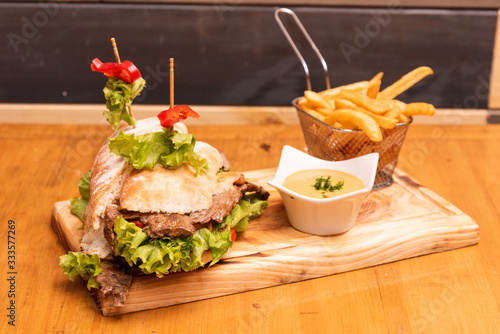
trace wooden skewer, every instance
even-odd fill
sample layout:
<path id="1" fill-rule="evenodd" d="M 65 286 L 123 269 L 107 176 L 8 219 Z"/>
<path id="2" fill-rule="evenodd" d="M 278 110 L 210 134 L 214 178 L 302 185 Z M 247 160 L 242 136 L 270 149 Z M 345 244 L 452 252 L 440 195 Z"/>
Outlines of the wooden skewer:
<path id="1" fill-rule="evenodd" d="M 174 107 L 174 58 L 171 58 L 169 59 L 170 63 L 170 109 L 173 109 Z"/>
<path id="2" fill-rule="evenodd" d="M 133 113 L 132 108 L 133 107 L 129 106 L 127 107 L 130 115 L 133 120 L 135 121 L 135 118 Z M 136 125 L 134 121 L 133 128 L 136 128 Z"/>
<path id="3" fill-rule="evenodd" d="M 111 38 L 111 41 L 113 49 L 114 55 L 115 55 L 116 63 L 121 64 L 121 62 L 115 39 L 116 38 Z M 134 116 L 131 106 L 128 106 L 128 111 L 132 119 L 135 121 L 135 117 Z M 133 128 L 136 128 L 135 122 L 134 123 Z"/>
<path id="4" fill-rule="evenodd" d="M 111 38 L 111 41 L 113 49 L 114 55 L 115 55 L 116 63 L 120 64 L 121 63 L 117 47 L 116 43 L 115 38 Z"/>

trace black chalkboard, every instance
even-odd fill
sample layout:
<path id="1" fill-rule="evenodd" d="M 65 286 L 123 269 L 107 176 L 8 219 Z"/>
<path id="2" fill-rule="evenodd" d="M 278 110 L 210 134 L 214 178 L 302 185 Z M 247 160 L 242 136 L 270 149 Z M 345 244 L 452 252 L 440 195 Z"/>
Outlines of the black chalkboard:
<path id="1" fill-rule="evenodd" d="M 40 2 L 36 3 L 0 3 L 0 33 L 3 41 L 0 56 L 0 102 L 51 103 L 103 103 L 102 89 L 107 81 L 103 75 L 92 72 L 89 67 L 93 58 L 98 57 L 103 61 L 114 61 L 109 38 L 116 37 L 122 60 L 128 59 L 135 63 L 147 81 L 147 88 L 137 103 L 168 104 L 168 58 L 175 57 L 175 103 L 217 105 L 289 105 L 292 98 L 301 95 L 306 86 L 304 73 L 300 64 L 274 19 L 275 7 L 227 5 L 217 2 L 211 5 L 137 4 L 69 4 Z M 415 67 L 426 65 L 434 69 L 435 75 L 426 79 L 401 96 L 401 100 L 430 102 L 438 107 L 471 108 L 486 108 L 497 14 L 497 10 L 432 10 L 384 8 L 291 7 L 297 14 L 326 59 L 330 69 L 332 86 L 368 79 L 380 71 L 385 72 L 383 84 L 387 85 Z M 324 89 L 324 80 L 319 62 L 311 57 L 313 89 Z"/>

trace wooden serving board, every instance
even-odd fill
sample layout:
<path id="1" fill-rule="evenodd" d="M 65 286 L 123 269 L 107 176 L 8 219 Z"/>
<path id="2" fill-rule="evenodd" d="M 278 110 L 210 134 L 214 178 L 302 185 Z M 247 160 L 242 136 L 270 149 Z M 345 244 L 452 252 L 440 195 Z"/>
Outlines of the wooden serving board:
<path id="1" fill-rule="evenodd" d="M 475 221 L 457 208 L 401 171 L 396 169 L 392 186 L 371 193 L 364 203 L 355 226 L 344 234 L 332 236 L 317 236 L 299 232 L 289 225 L 284 207 L 277 191 L 267 185 L 267 181 L 274 177 L 276 169 L 265 169 L 245 173 L 246 178 L 255 178 L 271 192 L 269 205 L 260 219 L 251 222 L 248 230 L 238 236 L 231 252 L 225 256 L 223 261 L 210 268 L 203 268 L 193 272 L 172 274 L 160 279 L 153 275 L 134 277 L 125 306 L 120 308 L 112 307 L 112 299 L 95 300 L 104 316 L 110 316 L 151 309 L 264 288 L 345 272 L 432 253 L 445 251 L 475 244 L 479 242 L 479 228 Z M 52 215 L 52 224 L 62 244 L 69 250 L 78 251 L 81 232 L 79 219 L 71 214 L 69 200 L 55 203 Z"/>

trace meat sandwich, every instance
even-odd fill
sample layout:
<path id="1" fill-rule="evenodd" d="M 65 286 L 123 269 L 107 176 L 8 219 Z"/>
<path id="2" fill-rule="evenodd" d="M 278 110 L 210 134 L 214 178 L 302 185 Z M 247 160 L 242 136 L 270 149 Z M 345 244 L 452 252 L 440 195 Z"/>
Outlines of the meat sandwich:
<path id="1" fill-rule="evenodd" d="M 166 167 L 158 162 L 150 168 L 136 168 L 136 162 L 147 163 L 149 156 L 142 158 L 143 150 L 162 150 L 160 143 L 143 144 L 153 136 L 188 134 L 184 124 L 178 123 L 168 130 L 162 127 L 156 117 L 137 121 L 135 128 L 130 127 L 111 136 L 108 142 L 102 146 L 95 159 L 90 175 L 90 195 L 83 216 L 83 233 L 80 252 L 71 252 L 61 257 L 61 265 L 72 280 L 78 274 L 87 281 L 87 286 L 96 293 L 114 298 L 114 306 L 123 306 L 133 275 L 154 274 L 159 277 L 175 272 L 195 270 L 206 265 L 214 265 L 231 247 L 238 233 L 246 229 L 249 219 L 260 216 L 262 211 L 267 205 L 268 192 L 257 183 L 246 179 L 244 175 L 235 171 L 228 171 L 224 156 L 218 150 L 206 143 L 194 140 L 193 151 L 206 165 L 196 169 L 196 163 L 191 159 L 175 167 Z M 135 139 L 133 146 L 144 145 L 125 157 L 122 141 Z M 177 143 L 177 139 L 171 141 Z"/>

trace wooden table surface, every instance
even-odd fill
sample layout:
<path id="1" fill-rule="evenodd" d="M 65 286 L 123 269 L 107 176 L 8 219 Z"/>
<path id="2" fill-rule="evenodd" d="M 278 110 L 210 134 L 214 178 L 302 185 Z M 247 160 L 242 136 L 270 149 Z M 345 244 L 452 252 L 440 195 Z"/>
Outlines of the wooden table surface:
<path id="1" fill-rule="evenodd" d="M 78 195 L 77 183 L 81 175 L 89 169 L 100 144 L 110 133 L 109 127 L 97 125 L 28 125 L 0 124 L 1 225 L 0 230 L 0 262 L 3 274 L 0 284 L 2 316 L 0 322 L 0 333 L 195 333 L 382 333 L 500 333 L 500 126 L 492 125 L 412 125 L 401 154 L 399 167 L 475 219 L 480 227 L 481 239 L 478 245 L 316 279 L 218 298 L 108 318 L 101 316 L 82 282 L 71 283 L 58 265 L 59 257 L 65 252 L 51 227 L 50 218 L 53 203 Z M 224 150 L 236 170 L 250 170 L 277 166 L 283 144 L 301 149 L 305 146 L 299 125 L 235 126 L 210 126 L 190 126 L 197 138 Z M 11 287 L 7 256 L 9 220 L 14 221 L 15 229 L 15 297 L 8 296 Z M 15 327 L 8 326 L 9 302 L 15 301 Z"/>

